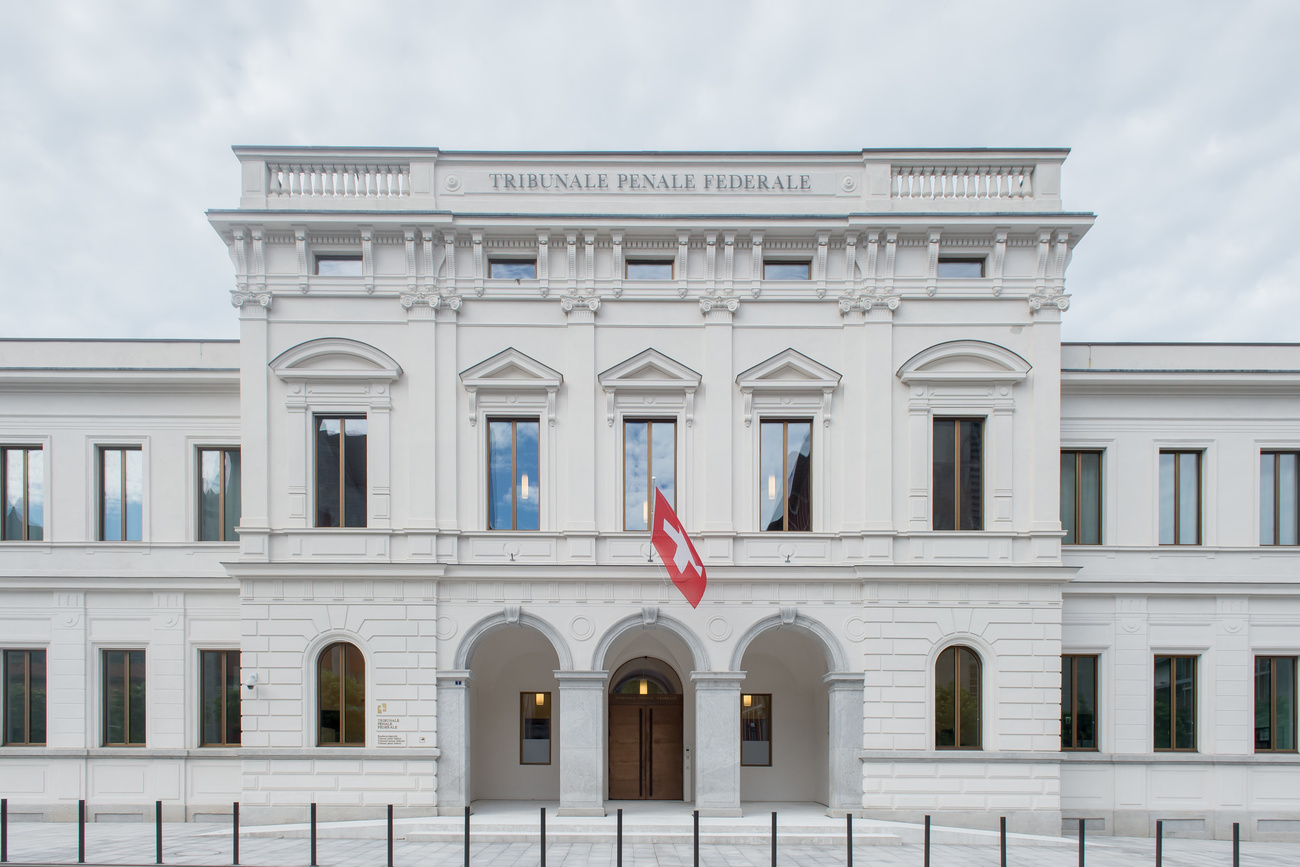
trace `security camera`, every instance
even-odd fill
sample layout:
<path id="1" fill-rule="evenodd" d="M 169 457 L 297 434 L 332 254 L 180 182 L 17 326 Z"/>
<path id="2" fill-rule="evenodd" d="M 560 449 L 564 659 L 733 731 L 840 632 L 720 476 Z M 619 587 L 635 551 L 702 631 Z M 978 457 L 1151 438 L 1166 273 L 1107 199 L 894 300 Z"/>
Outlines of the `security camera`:
<path id="1" fill-rule="evenodd" d="M 249 672 L 244 679 L 244 685 L 247 690 L 252 690 L 258 681 L 258 675 L 254 672 Z"/>

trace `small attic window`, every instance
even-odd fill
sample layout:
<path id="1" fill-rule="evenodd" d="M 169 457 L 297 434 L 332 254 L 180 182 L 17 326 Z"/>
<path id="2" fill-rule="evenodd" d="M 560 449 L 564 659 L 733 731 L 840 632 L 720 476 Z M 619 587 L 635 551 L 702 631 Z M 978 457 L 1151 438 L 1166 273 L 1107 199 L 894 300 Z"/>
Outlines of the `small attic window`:
<path id="1" fill-rule="evenodd" d="M 362 255 L 345 255 L 332 254 L 330 255 L 316 255 L 315 260 L 315 274 L 321 276 L 362 276 Z"/>
<path id="2" fill-rule="evenodd" d="M 985 274 L 985 259 L 968 257 L 939 257 L 937 264 L 937 276 L 941 278 L 983 278 Z"/>

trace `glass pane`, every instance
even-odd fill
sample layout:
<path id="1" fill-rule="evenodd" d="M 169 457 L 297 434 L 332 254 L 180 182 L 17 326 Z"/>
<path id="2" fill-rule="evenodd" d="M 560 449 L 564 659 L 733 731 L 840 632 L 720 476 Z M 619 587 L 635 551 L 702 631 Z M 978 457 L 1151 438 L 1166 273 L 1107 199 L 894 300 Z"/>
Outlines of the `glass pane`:
<path id="1" fill-rule="evenodd" d="M 783 465 L 784 451 L 784 424 L 780 422 L 762 422 L 760 428 L 760 490 L 759 494 L 760 516 L 760 530 L 778 531 L 784 529 L 785 497 L 785 474 Z"/>
<path id="2" fill-rule="evenodd" d="M 521 749 L 520 760 L 521 764 L 549 764 L 551 760 L 551 694 L 547 692 L 521 693 Z"/>
<path id="3" fill-rule="evenodd" d="M 1155 660 L 1153 683 L 1154 688 L 1153 711 L 1154 749 L 1168 749 L 1172 748 L 1171 733 L 1172 702 L 1171 658 L 1158 656 Z"/>
<path id="4" fill-rule="evenodd" d="M 1281 657 L 1274 660 L 1276 672 L 1275 723 L 1276 733 L 1275 748 L 1281 750 L 1293 750 L 1297 749 L 1296 736 L 1296 711 L 1295 702 L 1297 686 L 1297 661 L 1295 657 Z"/>
<path id="5" fill-rule="evenodd" d="M 1300 484 L 1297 471 L 1298 457 L 1296 453 L 1287 453 L 1279 456 L 1278 472 L 1279 476 L 1279 543 L 1285 545 L 1296 545 L 1300 540 L 1300 517 L 1298 513 L 1300 505 L 1298 488 Z"/>
<path id="6" fill-rule="evenodd" d="M 358 257 L 317 257 L 316 262 L 316 274 L 323 276 L 362 276 L 362 259 Z"/>
<path id="7" fill-rule="evenodd" d="M 217 651 L 202 651 L 201 657 L 202 744 L 220 744 L 222 740 L 223 723 L 222 716 L 222 704 L 224 680 L 221 668 L 222 654 Z"/>
<path id="8" fill-rule="evenodd" d="M 539 421 L 518 421 L 516 425 L 516 487 L 518 499 L 516 509 L 516 530 L 538 530 L 540 526 L 539 443 Z"/>
<path id="9" fill-rule="evenodd" d="M 960 506 L 961 530 L 983 530 L 982 513 L 982 423 L 978 421 L 961 421 L 961 445 L 959 481 L 961 502 Z"/>
<path id="10" fill-rule="evenodd" d="M 789 422 L 787 427 L 788 513 L 788 529 L 792 531 L 812 531 L 811 508 L 811 422 Z"/>
<path id="11" fill-rule="evenodd" d="M 1199 494 L 1200 490 L 1199 469 L 1199 453 L 1181 453 L 1179 457 L 1179 521 L 1178 540 L 1180 544 L 1199 544 Z"/>
<path id="12" fill-rule="evenodd" d="M 940 653 L 936 665 L 935 722 L 936 740 L 936 747 L 949 747 L 956 746 L 956 648 L 949 648 Z"/>
<path id="13" fill-rule="evenodd" d="M 106 721 L 105 742 L 109 744 L 121 744 L 126 742 L 126 653 L 122 651 L 106 651 L 104 656 L 106 671 L 105 697 L 106 703 Z"/>
<path id="14" fill-rule="evenodd" d="M 104 449 L 101 453 L 102 499 L 102 516 L 101 537 L 105 540 L 119 540 L 123 539 L 122 526 L 122 451 L 115 449 Z"/>
<path id="15" fill-rule="evenodd" d="M 655 478 L 655 486 L 676 511 L 675 486 L 675 422 L 653 422 L 652 427 L 652 456 L 651 473 Z"/>
<path id="16" fill-rule="evenodd" d="M 1062 452 L 1060 456 L 1060 519 L 1065 535 L 1062 544 L 1077 544 L 1075 503 L 1076 499 L 1076 452 Z"/>
<path id="17" fill-rule="evenodd" d="M 140 541 L 142 537 L 143 460 L 142 450 L 135 449 L 125 451 L 126 473 L 126 500 L 125 507 L 126 541 Z"/>
<path id="18" fill-rule="evenodd" d="M 1270 453 L 1262 453 L 1260 464 L 1260 528 L 1261 532 L 1260 545 L 1267 545 L 1276 544 L 1275 530 L 1276 508 L 1276 489 L 1275 468 L 1277 460 L 1277 455 Z"/>
<path id="19" fill-rule="evenodd" d="M 26 735 L 24 723 L 24 714 L 27 704 L 25 692 L 25 666 L 24 653 L 20 651 L 4 651 L 5 684 L 5 708 L 4 743 L 23 743 Z"/>
<path id="20" fill-rule="evenodd" d="M 644 422 L 626 422 L 624 426 L 625 431 L 624 452 L 625 484 L 625 530 L 648 530 L 649 511 L 648 490 L 649 462 L 648 443 L 649 425 Z"/>
<path id="21" fill-rule="evenodd" d="M 489 277 L 493 279 L 534 279 L 536 275 L 536 268 L 535 261 L 490 261 L 489 266 Z"/>
<path id="22" fill-rule="evenodd" d="M 336 744 L 340 742 L 341 727 L 340 700 L 340 677 L 342 645 L 336 644 L 326 649 L 320 657 L 318 691 L 319 721 L 318 743 L 322 745 Z"/>
<path id="23" fill-rule="evenodd" d="M 146 707 L 145 654 L 141 649 L 128 652 L 129 662 L 129 714 L 128 725 L 129 743 L 142 746 L 146 741 Z"/>
<path id="24" fill-rule="evenodd" d="M 236 531 L 241 513 L 241 453 L 238 449 L 224 452 L 225 511 L 222 517 L 225 541 L 235 541 L 239 537 Z"/>
<path id="25" fill-rule="evenodd" d="M 937 276 L 941 278 L 979 278 L 984 276 L 983 271 L 984 265 L 983 260 L 946 260 L 940 259 L 937 263 Z"/>
<path id="26" fill-rule="evenodd" d="M 1061 709 L 1062 713 L 1061 726 L 1061 735 L 1062 747 L 1067 749 L 1074 747 L 1072 726 L 1074 705 L 1073 700 L 1072 657 L 1062 657 L 1062 666 Z"/>
<path id="27" fill-rule="evenodd" d="M 960 688 L 960 746 L 965 747 L 978 748 L 980 744 L 980 713 L 981 691 L 979 662 L 974 653 L 965 649 L 958 649 Z"/>
<path id="28" fill-rule="evenodd" d="M 43 506 L 44 474 L 43 469 L 43 450 L 35 449 L 27 452 L 28 464 L 28 489 L 27 493 L 28 527 L 28 539 L 34 541 L 43 540 L 44 511 Z"/>
<path id="29" fill-rule="evenodd" d="M 1080 489 L 1079 532 L 1081 544 L 1101 544 L 1100 524 L 1101 514 L 1101 454 L 1097 452 L 1086 452 L 1081 454 L 1079 480 Z"/>
<path id="30" fill-rule="evenodd" d="M 242 726 L 240 684 L 240 651 L 227 651 L 226 656 L 226 680 L 225 684 L 226 700 L 226 709 L 225 730 L 227 744 L 241 744 Z"/>
<path id="31" fill-rule="evenodd" d="M 1095 705 L 1097 656 L 1082 656 L 1076 658 L 1075 712 L 1076 716 L 1076 747 L 1082 749 L 1096 749 L 1096 712 Z"/>
<path id="32" fill-rule="evenodd" d="M 46 737 L 46 650 L 29 651 L 30 676 L 29 709 L 29 742 L 35 744 L 45 744 Z"/>
<path id="33" fill-rule="evenodd" d="M 670 280 L 673 276 L 673 264 L 669 262 L 628 262 L 626 268 L 627 279 L 661 280 Z"/>
<path id="34" fill-rule="evenodd" d="M 955 452 L 956 422 L 952 420 L 936 419 L 933 428 L 933 516 L 932 521 L 934 530 L 952 530 L 956 528 L 956 463 Z"/>
<path id="35" fill-rule="evenodd" d="M 747 694 L 742 696 L 741 717 L 741 764 L 749 766 L 771 766 L 771 694 Z"/>
<path id="36" fill-rule="evenodd" d="M 344 693 L 344 721 L 342 743 L 364 745 L 366 739 L 364 710 L 365 704 L 365 667 L 364 658 L 359 649 L 351 645 L 344 645 L 345 676 L 343 685 Z"/>
<path id="37" fill-rule="evenodd" d="M 363 418 L 343 419 L 344 429 L 344 472 L 343 476 L 344 494 L 344 527 L 367 527 L 367 420 Z"/>
<path id="38" fill-rule="evenodd" d="M 1162 452 L 1159 456 L 1159 544 L 1173 544 L 1175 540 L 1174 522 L 1175 516 L 1174 494 L 1175 490 L 1175 454 Z"/>
<path id="39" fill-rule="evenodd" d="M 1256 657 L 1254 682 L 1255 692 L 1255 750 L 1272 750 L 1274 734 L 1271 726 L 1272 707 L 1272 659 L 1268 657 Z"/>
<path id="40" fill-rule="evenodd" d="M 3 540 L 22 540 L 25 505 L 24 460 L 24 451 L 20 449 L 8 449 L 3 451 L 5 465 L 4 470 L 5 497 L 3 523 Z"/>
<path id="41" fill-rule="evenodd" d="M 512 423 L 508 421 L 490 421 L 489 426 L 489 529 L 511 529 L 513 524 L 512 469 Z"/>
<path id="42" fill-rule="evenodd" d="M 316 527 L 342 527 L 342 516 L 340 511 L 339 482 L 341 418 L 318 418 L 317 423 L 316 460 Z"/>
<path id="43" fill-rule="evenodd" d="M 811 265 L 807 262 L 765 262 L 763 268 L 763 279 L 770 280 L 809 280 Z"/>
<path id="44" fill-rule="evenodd" d="M 199 541 L 215 541 L 220 539 L 220 520 L 221 452 L 217 450 L 200 450 L 199 529 Z"/>
<path id="45" fill-rule="evenodd" d="M 1180 749 L 1195 749 L 1195 659 L 1187 657 L 1176 658 L 1175 675 L 1175 748 Z"/>

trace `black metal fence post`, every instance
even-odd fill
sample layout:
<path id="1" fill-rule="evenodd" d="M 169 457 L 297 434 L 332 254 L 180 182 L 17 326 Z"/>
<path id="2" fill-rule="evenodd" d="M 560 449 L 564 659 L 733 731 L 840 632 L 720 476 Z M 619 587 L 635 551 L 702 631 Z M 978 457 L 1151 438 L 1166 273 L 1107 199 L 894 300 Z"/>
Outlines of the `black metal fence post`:
<path id="1" fill-rule="evenodd" d="M 313 801 L 310 805 L 310 867 L 317 867 L 317 804 Z"/>
<path id="2" fill-rule="evenodd" d="M 1006 817 L 1000 817 L 1000 863 L 1001 867 L 1007 867 L 1007 855 L 1006 822 Z"/>
<path id="3" fill-rule="evenodd" d="M 1240 867 L 1240 823 L 1233 822 L 1233 860 L 1232 858 L 1233 867 Z"/>
<path id="4" fill-rule="evenodd" d="M 238 867 L 239 863 L 239 802 L 232 802 L 232 865 Z"/>
<path id="5" fill-rule="evenodd" d="M 693 855 L 694 853 L 693 863 L 694 867 L 699 867 L 699 810 L 693 810 Z"/>
<path id="6" fill-rule="evenodd" d="M 1156 826 L 1156 838 L 1155 861 L 1156 867 L 1161 867 L 1162 863 L 1163 821 L 1157 819 Z"/>
<path id="7" fill-rule="evenodd" d="M 163 840 L 162 817 L 162 800 L 157 800 L 155 804 L 155 822 L 156 864 L 163 865 Z"/>
<path id="8" fill-rule="evenodd" d="M 847 843 L 847 867 L 852 867 L 853 863 L 853 842 L 852 817 L 852 813 L 846 813 Z"/>
<path id="9" fill-rule="evenodd" d="M 931 817 L 928 813 L 924 818 L 923 867 L 930 867 L 931 831 Z"/>
<path id="10" fill-rule="evenodd" d="M 621 807 L 617 811 L 616 857 L 616 867 L 622 867 L 623 831 L 623 812 Z"/>
<path id="11" fill-rule="evenodd" d="M 540 807 L 540 867 L 546 867 L 546 806 Z"/>
<path id="12" fill-rule="evenodd" d="M 7 862 L 8 858 L 8 803 L 7 799 L 0 799 L 0 862 Z"/>
<path id="13" fill-rule="evenodd" d="M 86 801 L 83 799 L 78 801 L 78 863 L 85 863 L 85 831 Z"/>
<path id="14" fill-rule="evenodd" d="M 470 806 L 466 804 L 464 812 L 464 831 L 463 835 L 464 853 L 464 867 L 470 867 Z"/>
<path id="15" fill-rule="evenodd" d="M 772 867 L 776 867 L 777 863 L 777 812 L 772 810 L 771 817 L 771 863 Z"/>
<path id="16" fill-rule="evenodd" d="M 390 803 L 387 807 L 387 867 L 394 867 L 394 806 Z"/>
<path id="17" fill-rule="evenodd" d="M 1078 863 L 1079 867 L 1085 867 L 1085 819 L 1080 818 L 1078 828 Z"/>

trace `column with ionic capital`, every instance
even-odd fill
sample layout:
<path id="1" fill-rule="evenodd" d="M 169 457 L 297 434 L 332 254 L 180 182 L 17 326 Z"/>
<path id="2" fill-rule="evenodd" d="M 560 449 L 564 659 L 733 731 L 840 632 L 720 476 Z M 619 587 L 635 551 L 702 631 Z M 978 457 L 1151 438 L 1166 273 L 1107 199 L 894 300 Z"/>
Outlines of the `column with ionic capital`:
<path id="1" fill-rule="evenodd" d="M 743 815 L 740 804 L 740 694 L 745 672 L 723 672 L 695 671 L 690 674 L 695 690 L 696 719 L 695 742 L 695 805 L 701 816 L 736 817 Z"/>
<path id="2" fill-rule="evenodd" d="M 840 816 L 846 813 L 861 810 L 863 805 L 863 767 L 860 754 L 863 747 L 864 689 L 864 674 L 860 672 L 831 672 L 823 676 L 829 692 L 828 749 L 829 811 L 831 815 Z"/>
<path id="3" fill-rule="evenodd" d="M 467 670 L 444 670 L 437 675 L 437 743 L 438 750 L 436 790 L 439 815 L 459 815 L 470 802 L 470 699 L 469 688 L 471 672 Z"/>
<path id="4" fill-rule="evenodd" d="M 602 722 L 604 718 L 604 692 L 609 672 L 601 671 L 554 671 L 559 686 L 559 720 L 560 816 L 602 816 L 606 815 L 603 797 L 606 763 Z"/>

